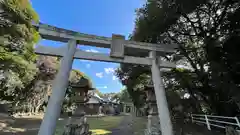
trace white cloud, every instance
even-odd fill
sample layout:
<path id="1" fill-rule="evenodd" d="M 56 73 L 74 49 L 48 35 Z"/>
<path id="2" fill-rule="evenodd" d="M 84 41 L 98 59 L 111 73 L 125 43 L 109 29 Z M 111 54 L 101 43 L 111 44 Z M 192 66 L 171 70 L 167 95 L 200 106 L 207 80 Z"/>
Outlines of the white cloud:
<path id="1" fill-rule="evenodd" d="M 100 78 L 104 77 L 103 76 L 103 72 L 98 72 L 100 73 L 96 73 L 96 76 Z"/>
<path id="2" fill-rule="evenodd" d="M 91 52 L 95 53 L 100 52 L 94 49 L 89 49 L 87 50 L 85 51 L 87 52 Z"/>
<path id="3" fill-rule="evenodd" d="M 112 80 L 116 80 L 117 78 L 114 74 L 112 77 Z"/>
<path id="4" fill-rule="evenodd" d="M 113 73 L 114 72 L 114 68 L 104 68 L 105 73 L 108 74 Z"/>
<path id="5" fill-rule="evenodd" d="M 101 89 L 107 89 L 109 87 L 105 86 L 99 86 L 96 88 Z"/>
<path id="6" fill-rule="evenodd" d="M 90 68 L 91 66 L 91 64 L 86 64 L 86 68 Z"/>

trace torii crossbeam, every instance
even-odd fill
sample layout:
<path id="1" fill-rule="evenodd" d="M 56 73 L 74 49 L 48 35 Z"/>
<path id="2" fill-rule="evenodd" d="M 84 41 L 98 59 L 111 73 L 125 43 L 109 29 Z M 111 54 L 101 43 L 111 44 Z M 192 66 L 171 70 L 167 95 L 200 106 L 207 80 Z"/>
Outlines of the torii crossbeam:
<path id="1" fill-rule="evenodd" d="M 40 24 L 36 26 L 42 38 L 56 41 L 67 42 L 67 46 L 60 48 L 54 48 L 41 46 L 37 46 L 35 49 L 36 54 L 46 55 L 53 56 L 62 56 L 61 66 L 57 75 L 54 81 L 53 86 L 52 94 L 49 101 L 46 112 L 39 130 L 38 135 L 53 135 L 55 131 L 57 121 L 60 115 L 60 111 L 68 84 L 69 73 L 70 73 L 72 66 L 73 59 L 82 59 L 89 60 L 110 62 L 121 63 L 131 63 L 136 64 L 147 65 L 151 66 L 152 75 L 158 108 L 160 123 L 161 131 L 163 135 L 173 135 L 172 126 L 171 122 L 164 88 L 161 77 L 160 68 L 174 68 L 176 64 L 165 61 L 160 60 L 159 56 L 165 55 L 169 53 L 174 53 L 178 45 L 171 45 L 161 44 L 163 45 L 131 41 L 125 39 L 125 37 L 120 35 L 113 35 L 112 38 L 86 34 L 81 33 L 52 26 L 44 24 Z M 77 49 L 77 44 L 82 45 L 86 45 L 111 49 L 110 55 L 98 53 L 87 52 Z"/>

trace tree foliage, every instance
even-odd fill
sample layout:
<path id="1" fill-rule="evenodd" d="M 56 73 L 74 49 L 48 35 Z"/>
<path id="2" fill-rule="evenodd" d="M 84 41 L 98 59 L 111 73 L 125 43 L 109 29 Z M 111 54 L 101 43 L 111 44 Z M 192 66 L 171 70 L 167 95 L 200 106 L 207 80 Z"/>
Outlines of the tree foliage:
<path id="1" fill-rule="evenodd" d="M 104 94 L 100 91 L 98 89 L 94 91 L 96 92 L 96 93 L 99 97 L 103 98 Z"/>
<path id="2" fill-rule="evenodd" d="M 32 25 L 31 26 L 32 22 L 38 22 L 38 17 L 36 13 L 32 8 L 28 0 L 4 0 L 0 2 L 0 21 L 1 19 L 0 28 L 0 58 L 1 62 L 0 67 L 0 83 L 1 87 L 0 92 L 1 98 L 7 100 L 14 100 L 14 98 L 20 96 L 24 89 L 26 85 L 33 80 L 37 72 L 36 63 L 35 65 L 36 57 L 34 51 L 33 45 L 38 41 L 39 35 Z"/>
<path id="3" fill-rule="evenodd" d="M 36 66 L 38 70 L 34 77 L 23 89 L 21 93 L 19 93 L 19 96 L 15 97 L 14 96 L 14 100 L 13 104 L 17 107 L 15 107 L 16 111 L 38 112 L 39 112 L 41 107 L 46 104 L 51 93 L 52 89 L 52 83 L 55 76 L 58 70 L 59 65 L 59 61 L 57 58 L 48 56 L 39 56 L 36 61 Z"/>
<path id="4" fill-rule="evenodd" d="M 1 0 L 0 3 L 0 101 L 3 100 L 11 101 L 13 104 L 16 111 L 38 112 L 41 107 L 45 106 L 48 101 L 49 97 L 52 92 L 52 82 L 55 77 L 59 67 L 60 59 L 58 58 L 47 56 L 39 56 L 35 55 L 34 50 L 34 46 L 38 41 L 40 37 L 38 33 L 32 24 L 34 23 L 38 23 L 39 19 L 37 14 L 32 7 L 29 0 Z M 86 75 L 79 71 L 73 69 L 70 75 L 69 82 L 72 84 L 77 83 L 84 78 L 87 82 L 88 87 L 92 87 L 92 83 L 90 79 Z M 66 98 L 70 94 L 70 90 L 66 94 Z"/>
<path id="5" fill-rule="evenodd" d="M 119 93 L 115 94 L 116 95 L 112 98 L 114 98 L 121 102 L 132 102 L 132 100 L 127 90 L 128 89 L 122 89 Z"/>
<path id="6" fill-rule="evenodd" d="M 146 81 L 147 76 L 143 76 L 149 73 L 149 68 L 144 66 L 134 65 L 126 64 L 122 64 L 121 63 L 120 68 L 117 69 L 116 74 L 122 82 L 122 84 L 126 86 L 127 91 L 129 92 L 130 98 L 131 96 L 133 103 L 136 105 L 134 106 L 140 107 L 144 105 L 144 96 L 141 96 L 145 94 L 145 92 L 141 89 L 140 89 L 142 85 L 147 84 L 142 82 Z M 140 84 L 140 87 L 139 86 Z"/>
<path id="7" fill-rule="evenodd" d="M 239 58 L 238 47 L 239 41 L 240 2 L 237 0 L 199 0 L 195 1 L 183 0 L 175 0 L 171 1 L 163 0 L 157 0 L 153 1 L 149 0 L 143 7 L 138 10 L 138 16 L 136 22 L 136 26 L 131 38 L 132 40 L 156 43 L 176 43 L 179 45 L 179 49 L 176 54 L 167 57 L 167 60 L 174 61 L 187 68 L 176 68 L 167 73 L 164 73 L 164 83 L 166 84 L 167 92 L 171 90 L 178 92 L 189 93 L 191 99 L 195 102 L 197 106 L 205 106 L 205 110 L 207 107 L 207 112 L 222 115 L 235 116 L 239 111 Z M 131 89 L 138 84 L 131 82 L 135 82 L 141 74 L 149 73 L 148 67 L 135 66 L 131 65 L 121 65 L 119 77 L 129 89 L 130 94 L 133 90 Z"/>

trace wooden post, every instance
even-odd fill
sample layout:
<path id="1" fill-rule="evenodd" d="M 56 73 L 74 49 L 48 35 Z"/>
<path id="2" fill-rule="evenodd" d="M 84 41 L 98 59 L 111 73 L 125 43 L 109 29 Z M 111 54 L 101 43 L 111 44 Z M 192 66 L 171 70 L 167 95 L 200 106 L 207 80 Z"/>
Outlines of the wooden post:
<path id="1" fill-rule="evenodd" d="M 206 114 L 205 117 L 205 118 L 208 130 L 211 130 L 210 124 L 208 118 Z"/>
<path id="2" fill-rule="evenodd" d="M 236 122 L 239 128 L 240 128 L 240 124 L 238 119 L 239 118 L 235 117 Z"/>

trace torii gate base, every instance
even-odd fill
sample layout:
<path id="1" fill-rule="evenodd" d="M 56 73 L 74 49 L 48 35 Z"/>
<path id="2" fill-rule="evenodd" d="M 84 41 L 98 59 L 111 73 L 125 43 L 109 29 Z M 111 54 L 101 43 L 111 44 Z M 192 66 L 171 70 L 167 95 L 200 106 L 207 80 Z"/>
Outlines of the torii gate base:
<path id="1" fill-rule="evenodd" d="M 152 79 L 154 84 L 154 88 L 157 102 L 160 121 L 160 126 L 162 135 L 173 135 L 172 126 L 167 103 L 165 92 L 162 80 L 159 66 L 171 68 L 174 64 L 164 62 L 159 60 L 156 56 L 156 52 L 165 52 L 165 49 L 153 44 L 147 44 L 139 42 L 128 41 L 121 37 L 113 38 L 111 42 L 110 39 L 102 36 L 101 38 L 96 36 L 76 33 L 62 29 L 58 28 L 50 28 L 53 26 L 44 27 L 46 26 L 39 26 L 39 32 L 43 37 L 48 39 L 60 41 L 64 41 L 68 40 L 68 44 L 67 49 L 63 50 L 58 50 L 46 48 L 42 49 L 36 48 L 36 53 L 39 54 L 49 55 L 56 56 L 62 56 L 61 65 L 60 69 L 54 81 L 52 90 L 52 94 L 48 103 L 46 112 L 43 119 L 38 135 L 53 135 L 55 131 L 57 121 L 60 115 L 60 112 L 68 84 L 68 80 L 72 65 L 73 59 L 75 58 L 93 60 L 100 61 L 119 62 L 126 63 L 143 64 L 151 66 L 152 75 Z M 109 56 L 87 52 L 83 52 L 75 48 L 78 42 L 80 45 L 80 40 L 83 43 L 94 46 L 93 44 L 98 44 L 100 47 L 103 46 L 107 48 L 111 48 L 112 56 Z M 136 49 L 140 49 L 145 50 L 145 52 L 149 53 L 150 58 L 143 58 L 127 56 L 124 56 L 124 46 L 126 47 L 135 48 L 132 52 L 136 52 Z M 113 58 L 114 56 L 118 58 Z"/>

